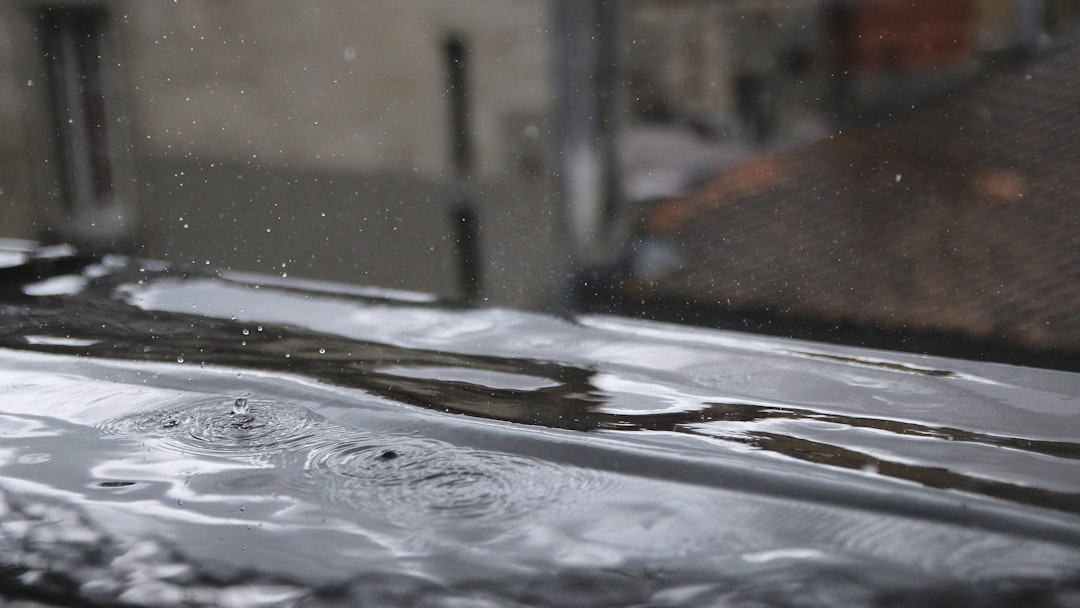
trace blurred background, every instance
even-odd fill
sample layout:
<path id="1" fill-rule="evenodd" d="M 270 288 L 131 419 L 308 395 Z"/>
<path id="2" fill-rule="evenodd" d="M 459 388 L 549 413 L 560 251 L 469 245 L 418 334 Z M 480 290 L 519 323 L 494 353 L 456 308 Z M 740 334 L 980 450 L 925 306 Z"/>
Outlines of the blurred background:
<path id="1" fill-rule="evenodd" d="M 600 311 L 759 332 L 1080 370 L 1080 4 L 1073 0 L 321 0 L 302 3 L 253 0 L 8 0 L 0 12 L 0 236 L 76 244 L 183 264 L 426 291 L 451 299 L 539 309 Z"/>

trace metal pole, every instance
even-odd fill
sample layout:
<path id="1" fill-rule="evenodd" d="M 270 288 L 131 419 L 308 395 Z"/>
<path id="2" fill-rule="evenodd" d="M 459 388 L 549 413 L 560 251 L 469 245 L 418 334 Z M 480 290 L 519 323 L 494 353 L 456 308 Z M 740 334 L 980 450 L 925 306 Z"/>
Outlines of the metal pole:
<path id="1" fill-rule="evenodd" d="M 619 36 L 620 7 L 617 0 L 550 0 L 552 29 L 554 110 L 556 134 L 557 175 L 570 272 L 579 275 L 612 262 L 617 254 L 614 228 L 620 207 L 621 191 L 618 158 L 618 136 L 622 106 Z"/>

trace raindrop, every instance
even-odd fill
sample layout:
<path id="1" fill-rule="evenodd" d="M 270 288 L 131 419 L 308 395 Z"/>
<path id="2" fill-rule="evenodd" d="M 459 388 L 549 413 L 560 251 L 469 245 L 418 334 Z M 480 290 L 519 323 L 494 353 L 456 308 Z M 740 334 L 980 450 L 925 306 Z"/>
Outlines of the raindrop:
<path id="1" fill-rule="evenodd" d="M 318 350 L 319 354 L 324 354 L 326 353 L 326 349 L 324 348 L 319 348 Z"/>
<path id="2" fill-rule="evenodd" d="M 248 402 L 246 398 L 241 397 L 236 399 L 232 407 L 232 413 L 234 416 L 239 415 L 246 415 L 249 413 L 250 409 Z"/>
<path id="3" fill-rule="evenodd" d="M 176 359 L 178 363 L 184 363 L 184 359 L 183 355 L 178 355 Z"/>

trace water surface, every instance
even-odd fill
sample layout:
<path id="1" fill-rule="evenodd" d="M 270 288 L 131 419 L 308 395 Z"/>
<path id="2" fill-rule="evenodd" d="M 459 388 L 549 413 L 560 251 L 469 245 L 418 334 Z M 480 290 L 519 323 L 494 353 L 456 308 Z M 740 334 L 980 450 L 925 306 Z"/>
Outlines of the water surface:
<path id="1" fill-rule="evenodd" d="M 886 353 L 598 317 L 565 318 L 513 311 L 456 307 L 413 295 L 245 276 L 199 274 L 118 258 L 88 259 L 61 252 L 42 264 L 25 252 L 9 251 L 0 321 L 0 598 L 48 604 L 112 605 L 257 605 L 1042 606 L 1080 606 L 1080 378 L 1076 374 Z"/>

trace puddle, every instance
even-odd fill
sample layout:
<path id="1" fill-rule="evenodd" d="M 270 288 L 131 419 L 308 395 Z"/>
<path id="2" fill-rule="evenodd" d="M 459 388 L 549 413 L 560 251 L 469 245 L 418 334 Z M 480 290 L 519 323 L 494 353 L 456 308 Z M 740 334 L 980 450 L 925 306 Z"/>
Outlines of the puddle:
<path id="1" fill-rule="evenodd" d="M 567 319 L 513 311 L 444 307 L 435 302 L 374 292 L 252 285 L 250 277 L 183 276 L 166 268 L 138 270 L 115 261 L 107 268 L 74 264 L 70 290 L 0 296 L 0 599 L 45 604 L 191 606 L 481 605 L 818 606 L 1071 606 L 1080 598 L 1080 379 L 1074 374 L 843 349 L 599 318 Z"/>

